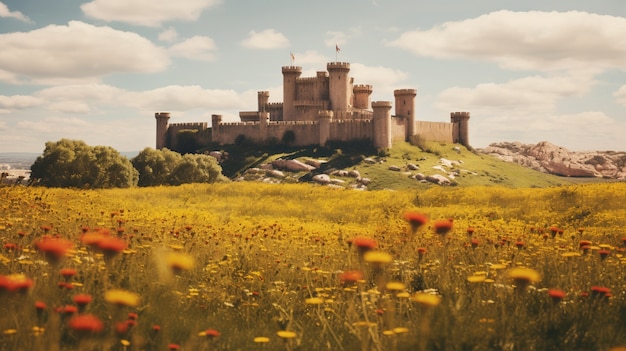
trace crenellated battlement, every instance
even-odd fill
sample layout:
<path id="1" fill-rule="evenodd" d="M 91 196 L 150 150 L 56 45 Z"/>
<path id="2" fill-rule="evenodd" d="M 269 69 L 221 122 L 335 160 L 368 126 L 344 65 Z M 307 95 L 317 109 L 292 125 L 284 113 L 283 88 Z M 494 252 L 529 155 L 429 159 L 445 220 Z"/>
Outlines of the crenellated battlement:
<path id="1" fill-rule="evenodd" d="M 307 84 L 312 84 L 316 83 L 320 81 L 320 77 L 300 77 L 296 79 L 297 84 L 298 83 Z M 325 78 L 327 77 L 323 77 L 321 78 Z"/>
<path id="2" fill-rule="evenodd" d="M 283 66 L 282 69 L 282 73 L 285 74 L 301 74 L 302 72 L 302 67 L 298 66 Z"/>
<path id="3" fill-rule="evenodd" d="M 394 91 L 394 96 L 404 96 L 402 95 L 416 96 L 417 94 L 417 90 L 415 89 L 397 89 L 395 90 Z"/>
<path id="4" fill-rule="evenodd" d="M 155 114 L 155 118 L 169 118 L 171 117 L 171 113 L 169 112 L 158 112 L 156 113 Z"/>
<path id="5" fill-rule="evenodd" d="M 327 63 L 327 69 L 328 71 L 333 70 L 350 70 L 350 63 L 344 62 L 331 62 Z"/>
<path id="6" fill-rule="evenodd" d="M 359 92 L 363 92 L 372 93 L 373 91 L 373 86 L 368 84 L 357 84 L 359 85 L 354 85 L 353 91 L 356 93 Z"/>
<path id="7" fill-rule="evenodd" d="M 451 112 L 450 116 L 452 117 L 450 118 L 457 119 L 466 118 L 470 118 L 470 112 Z"/>
<path id="8" fill-rule="evenodd" d="M 267 97 L 271 96 L 270 95 L 270 92 L 268 91 L 258 91 L 258 96 Z"/>
<path id="9" fill-rule="evenodd" d="M 171 128 L 178 129 L 196 129 L 203 130 L 208 128 L 208 123 L 206 122 L 187 122 L 183 123 L 173 123 L 169 124 L 170 129 Z"/>

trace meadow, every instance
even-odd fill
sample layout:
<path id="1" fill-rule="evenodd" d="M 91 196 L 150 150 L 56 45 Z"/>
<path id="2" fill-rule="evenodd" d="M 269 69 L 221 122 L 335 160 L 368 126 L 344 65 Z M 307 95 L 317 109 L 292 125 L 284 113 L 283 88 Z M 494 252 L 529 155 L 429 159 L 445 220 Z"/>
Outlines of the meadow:
<path id="1" fill-rule="evenodd" d="M 404 190 L 350 191 L 303 184 L 225 183 L 221 184 L 102 190 L 78 190 L 12 186 L 0 187 L 0 235 L 3 247 L 0 256 L 0 350 L 411 350 L 613 350 L 626 350 L 626 207 L 624 182 L 513 189 L 498 186 L 444 187 Z"/>

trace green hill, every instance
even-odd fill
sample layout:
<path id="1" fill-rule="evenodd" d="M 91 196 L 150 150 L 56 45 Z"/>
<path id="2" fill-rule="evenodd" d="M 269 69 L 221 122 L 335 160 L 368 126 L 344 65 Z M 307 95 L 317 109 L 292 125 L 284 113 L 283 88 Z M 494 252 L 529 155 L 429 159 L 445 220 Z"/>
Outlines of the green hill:
<path id="1" fill-rule="evenodd" d="M 285 172 L 281 182 L 311 181 L 312 175 L 319 173 L 331 174 L 337 185 L 348 187 L 357 183 L 356 178 L 338 175 L 331 172 L 339 170 L 357 170 L 362 178 L 367 178 L 371 181 L 366 188 L 371 190 L 390 189 L 425 189 L 439 185 L 415 179 L 418 174 L 429 176 L 439 174 L 448 177 L 451 186 L 475 186 L 496 185 L 514 188 L 559 186 L 582 182 L 580 179 L 560 177 L 535 171 L 517 164 L 505 162 L 490 156 L 477 153 L 460 145 L 432 142 L 424 143 L 421 148 L 405 142 L 397 142 L 391 149 L 382 151 L 373 149 L 362 143 L 338 145 L 332 148 L 311 147 L 307 148 L 293 148 L 277 147 L 263 148 L 238 145 L 223 148 L 230 155 L 222 165 L 225 175 L 232 179 L 259 180 L 265 178 L 265 172 L 256 172 L 253 177 L 248 170 L 271 162 L 277 159 L 294 159 L 304 162 L 315 160 L 322 163 L 321 167 L 311 172 Z"/>

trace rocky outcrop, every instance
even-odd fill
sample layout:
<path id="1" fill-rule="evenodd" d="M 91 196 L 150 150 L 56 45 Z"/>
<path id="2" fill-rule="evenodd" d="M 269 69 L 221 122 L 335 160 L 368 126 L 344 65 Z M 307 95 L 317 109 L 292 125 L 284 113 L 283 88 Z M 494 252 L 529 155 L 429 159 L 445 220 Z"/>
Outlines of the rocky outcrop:
<path id="1" fill-rule="evenodd" d="M 521 165 L 543 172 L 561 176 L 574 177 L 599 177 L 622 180 L 626 179 L 626 152 L 602 151 L 574 152 L 562 147 L 544 141 L 537 144 L 524 144 L 517 142 L 506 142 L 492 143 L 487 147 L 476 151 L 493 156 L 508 162 L 515 162 Z"/>

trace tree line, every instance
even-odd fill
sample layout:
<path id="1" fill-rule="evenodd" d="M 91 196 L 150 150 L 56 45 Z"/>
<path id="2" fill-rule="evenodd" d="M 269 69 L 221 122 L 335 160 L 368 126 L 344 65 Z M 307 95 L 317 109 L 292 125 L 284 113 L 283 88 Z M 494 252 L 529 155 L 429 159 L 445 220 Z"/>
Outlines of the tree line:
<path id="1" fill-rule="evenodd" d="M 38 157 L 31 167 L 31 181 L 35 184 L 51 187 L 76 188 L 125 188 L 137 186 L 143 187 L 165 185 L 178 185 L 186 183 L 211 183 L 228 180 L 222 173 L 222 168 L 214 157 L 203 154 L 182 154 L 166 149 L 158 150 L 150 148 L 146 148 L 130 160 L 111 147 L 105 146 L 91 146 L 80 140 L 61 139 L 55 142 L 46 142 L 43 154 Z"/>

